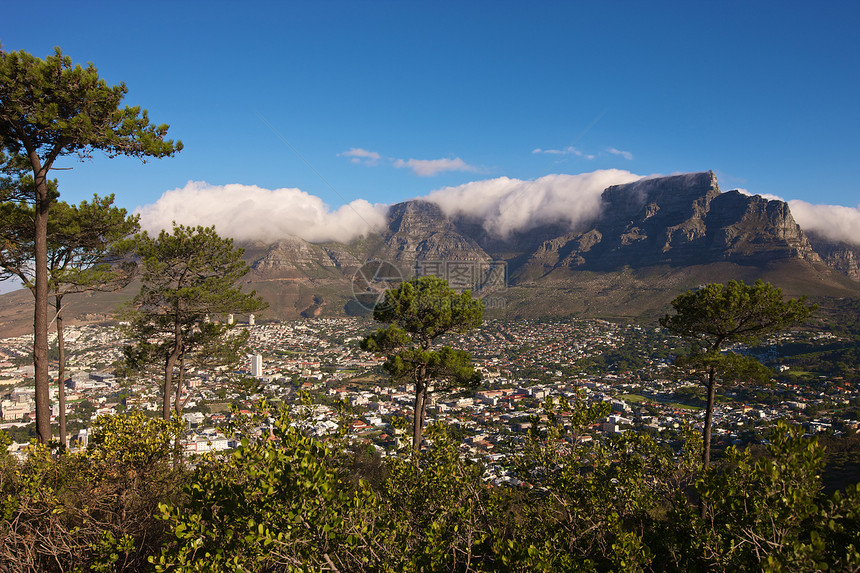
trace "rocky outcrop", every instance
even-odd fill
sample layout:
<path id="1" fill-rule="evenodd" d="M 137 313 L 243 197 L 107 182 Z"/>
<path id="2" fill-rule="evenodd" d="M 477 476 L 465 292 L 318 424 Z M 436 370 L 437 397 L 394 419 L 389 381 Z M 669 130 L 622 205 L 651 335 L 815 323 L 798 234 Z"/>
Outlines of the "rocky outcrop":
<path id="1" fill-rule="evenodd" d="M 750 264 L 765 264 L 776 260 L 796 258 L 812 262 L 822 262 L 791 214 L 788 204 L 782 201 L 765 199 L 760 196 L 748 196 L 736 191 L 729 191 L 714 200 L 708 217 L 709 247 L 713 257 Z"/>
<path id="2" fill-rule="evenodd" d="M 713 171 L 666 177 L 645 179 L 633 183 L 609 187 L 602 194 L 603 210 L 600 218 L 587 232 L 562 236 L 543 243 L 529 258 L 527 264 L 545 269 L 563 267 L 581 270 L 609 271 L 627 267 L 636 268 L 660 265 L 678 266 L 728 262 L 750 265 L 765 265 L 778 260 L 797 258 L 816 263 L 820 260 L 792 216 L 787 204 L 781 201 L 769 201 L 759 196 L 748 196 L 735 191 L 721 193 Z"/>
<path id="3" fill-rule="evenodd" d="M 852 245 L 844 242 L 832 240 L 819 234 L 810 232 L 808 234 L 809 240 L 813 248 L 821 257 L 826 264 L 856 280 L 860 281 L 860 245 Z"/>
<path id="4" fill-rule="evenodd" d="M 816 236 L 815 249 L 794 219 L 786 203 L 733 191 L 721 192 L 714 172 L 703 172 L 648 179 L 610 187 L 602 193 L 602 215 L 584 232 L 566 232 L 558 226 L 546 226 L 515 239 L 491 240 L 476 222 L 460 219 L 450 220 L 436 204 L 417 199 L 394 205 L 389 211 L 387 227 L 378 235 L 347 245 L 335 243 L 312 244 L 297 237 L 287 237 L 273 245 L 256 248 L 261 254 L 253 259 L 253 268 L 259 274 L 284 277 L 338 277 L 346 279 L 369 258 L 387 261 L 399 267 L 403 276 L 409 276 L 426 262 L 470 262 L 478 264 L 504 260 L 511 276 L 533 279 L 558 269 L 603 271 L 668 265 L 672 267 L 718 263 L 765 266 L 784 261 L 801 260 L 815 265 L 823 262 L 853 278 L 860 279 L 860 249 L 831 244 Z"/>
<path id="5" fill-rule="evenodd" d="M 377 258 L 407 265 L 411 267 L 418 261 L 432 260 L 447 261 L 487 261 L 492 258 L 472 239 L 460 233 L 437 205 L 423 200 L 414 200 L 394 205 L 389 211 L 389 224 L 383 236 L 383 245 L 372 253 Z"/>
<path id="6" fill-rule="evenodd" d="M 304 274 L 335 271 L 350 267 L 354 268 L 360 263 L 344 246 L 336 244 L 328 245 L 313 244 L 295 236 L 288 236 L 267 247 L 263 255 L 256 258 L 251 264 L 252 269 L 259 274 L 284 276 L 293 275 L 300 276 Z"/>
<path id="7" fill-rule="evenodd" d="M 609 187 L 603 192 L 601 216 L 583 232 L 571 232 L 558 225 L 544 226 L 503 239 L 490 237 L 478 222 L 460 218 L 449 219 L 436 204 L 418 199 L 394 205 L 389 211 L 387 227 L 379 234 L 345 245 L 337 243 L 312 244 L 297 237 L 287 237 L 272 246 L 257 245 L 252 267 L 259 276 L 279 279 L 328 279 L 348 282 L 363 262 L 373 259 L 392 262 L 404 277 L 431 272 L 445 276 L 446 266 L 427 270 L 434 264 L 472 263 L 479 277 L 478 267 L 503 260 L 511 282 L 532 281 L 558 270 L 604 272 L 665 266 L 675 268 L 716 263 L 759 267 L 795 261 L 818 265 L 823 262 L 856 280 L 860 278 L 860 250 L 844 245 L 833 245 L 816 236 L 814 247 L 792 216 L 788 204 L 734 191 L 721 192 L 713 171 L 638 180 L 632 183 Z"/>

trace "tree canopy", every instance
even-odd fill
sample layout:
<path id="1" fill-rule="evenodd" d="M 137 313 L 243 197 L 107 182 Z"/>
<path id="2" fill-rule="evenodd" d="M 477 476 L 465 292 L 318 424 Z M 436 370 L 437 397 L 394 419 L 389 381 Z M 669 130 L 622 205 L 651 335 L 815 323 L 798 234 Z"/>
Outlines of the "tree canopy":
<path id="1" fill-rule="evenodd" d="M 784 301 L 781 289 L 759 280 L 751 286 L 734 280 L 725 285 L 714 283 L 694 291 L 688 291 L 675 298 L 671 303 L 675 313 L 665 315 L 659 322 L 664 328 L 693 342 L 692 350 L 675 362 L 679 365 L 696 368 L 706 373 L 706 385 L 708 392 L 704 436 L 703 463 L 706 467 L 710 461 L 710 443 L 717 373 L 727 377 L 760 379 L 768 375 L 768 371 L 755 359 L 741 354 L 726 351 L 729 346 L 740 343 L 753 344 L 763 337 L 805 321 L 816 307 L 806 303 L 806 297 Z"/>
<path id="2" fill-rule="evenodd" d="M 111 157 L 122 155 L 141 158 L 170 156 L 182 149 L 182 143 L 166 139 L 168 126 L 150 124 L 147 112 L 139 107 L 119 107 L 127 91 L 126 85 L 109 86 L 99 75 L 94 65 L 73 65 L 72 60 L 57 47 L 54 53 L 43 60 L 24 51 L 10 52 L 0 51 L 0 150 L 4 179 L 1 186 L 7 191 L 28 169 L 32 174 L 32 182 L 18 187 L 34 208 L 33 232 L 34 300 L 34 355 L 37 431 L 41 442 L 50 441 L 50 410 L 48 400 L 49 367 L 48 346 L 48 311 L 49 285 L 47 250 L 49 210 L 55 198 L 50 190 L 48 175 L 58 157 L 74 154 L 83 160 L 99 150 Z"/>
<path id="3" fill-rule="evenodd" d="M 751 344 L 768 335 L 801 322 L 806 319 L 815 307 L 806 303 L 806 297 L 784 301 L 781 289 L 759 280 L 754 285 L 746 285 L 741 281 L 731 281 L 726 285 L 714 283 L 694 291 L 688 291 L 675 298 L 671 303 L 675 313 L 661 318 L 661 325 L 675 333 L 695 341 L 701 347 L 708 350 L 723 349 L 725 345 L 735 343 Z"/>
<path id="4" fill-rule="evenodd" d="M 90 157 L 95 150 L 105 152 L 108 156 L 161 157 L 170 156 L 182 149 L 182 143 L 166 139 L 168 125 L 150 123 L 147 111 L 137 106 L 120 106 L 128 90 L 124 83 L 112 87 L 99 77 L 96 67 L 90 62 L 86 67 L 74 65 L 71 58 L 63 54 L 61 48 L 55 48 L 55 53 L 42 60 L 24 51 L 0 53 L 0 135 L 5 149 L 14 154 L 24 154 L 30 159 L 32 168 L 36 170 L 35 160 L 39 159 L 39 167 L 47 171 L 58 156 L 75 153 L 81 157 Z"/>
<path id="5" fill-rule="evenodd" d="M 467 352 L 444 346 L 432 350 L 433 343 L 445 334 L 465 332 L 481 324 L 484 306 L 480 299 L 473 299 L 470 290 L 459 294 L 448 286 L 447 281 L 433 276 L 423 276 L 404 282 L 397 288 L 386 291 L 384 298 L 374 309 L 374 320 L 390 325 L 377 330 L 362 341 L 362 349 L 387 354 L 388 358 L 383 366 L 393 379 L 409 381 L 414 384 L 413 435 L 413 449 L 416 453 L 420 448 L 427 394 L 446 383 L 467 386 L 475 385 L 480 382 L 480 377 L 471 366 L 471 357 Z"/>
<path id="6" fill-rule="evenodd" d="M 213 227 L 175 225 L 171 233 L 163 229 L 156 238 L 145 232 L 137 236 L 135 251 L 142 264 L 141 288 L 133 303 L 130 333 L 135 343 L 126 350 L 130 363 L 152 359 L 164 361 L 163 418 L 170 419 L 170 401 L 174 368 L 179 367 L 180 385 L 176 389 L 179 396 L 185 359 L 196 349 L 205 348 L 211 357 L 217 354 L 211 344 L 222 339 L 230 327 L 225 323 L 207 322 L 207 318 L 232 313 L 254 313 L 267 306 L 254 292 L 245 293 L 235 283 L 250 270 L 242 257 L 243 249 L 234 248 L 232 239 L 219 237 Z M 178 399 L 175 407 L 178 413 L 180 405 Z"/>
<path id="7" fill-rule="evenodd" d="M 113 206 L 114 196 L 100 197 L 94 195 L 92 201 L 83 201 L 77 205 L 59 201 L 52 206 L 48 223 L 48 251 L 49 293 L 54 297 L 95 290 L 112 290 L 124 287 L 134 273 L 134 264 L 126 258 L 132 243 L 126 240 L 139 231 L 139 215 L 128 216 L 126 209 Z M 34 269 L 32 264 L 34 247 L 33 226 L 34 208 L 23 202 L 10 202 L 0 203 L 0 266 L 3 274 L 17 277 L 31 292 L 35 287 Z"/>

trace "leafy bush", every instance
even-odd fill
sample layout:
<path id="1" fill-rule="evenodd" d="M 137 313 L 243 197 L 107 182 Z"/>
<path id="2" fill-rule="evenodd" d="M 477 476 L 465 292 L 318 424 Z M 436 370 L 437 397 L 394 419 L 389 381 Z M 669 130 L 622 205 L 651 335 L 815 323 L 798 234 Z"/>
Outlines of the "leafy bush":
<path id="1" fill-rule="evenodd" d="M 532 429 L 510 470 L 525 483 L 519 487 L 495 487 L 487 482 L 483 464 L 463 458 L 458 440 L 441 424 L 427 426 L 425 449 L 379 460 L 340 433 L 324 443 L 303 433 L 297 419 L 283 410 L 270 437 L 248 442 L 225 458 L 206 457 L 193 472 L 171 468 L 174 426 L 136 414 L 103 418 L 87 452 L 55 458 L 43 447 L 34 447 L 23 463 L 0 454 L 0 571 L 278 571 L 406 572 L 429 571 L 860 571 L 860 493 L 855 485 L 828 497 L 821 493 L 822 446 L 793 426 L 777 425 L 763 455 L 730 447 L 719 463 L 701 469 L 701 435 L 687 427 L 682 445 L 674 450 L 644 434 L 629 432 L 602 442 L 579 439 L 605 413 L 605 405 L 589 406 L 577 397 L 572 402 L 546 403 L 545 419 L 534 418 Z M 372 474 L 372 485 L 354 471 Z"/>
<path id="2" fill-rule="evenodd" d="M 144 567 L 148 556 L 160 548 L 166 528 L 156 517 L 158 504 L 167 500 L 176 500 L 185 471 L 171 468 L 171 445 L 176 434 L 176 425 L 150 419 L 137 413 L 125 416 L 99 417 L 91 445 L 85 452 L 54 457 L 45 446 L 33 445 L 23 463 L 8 457 L 2 464 L 0 478 L 0 565 L 3 572 L 92 570 L 97 571 L 139 571 Z"/>

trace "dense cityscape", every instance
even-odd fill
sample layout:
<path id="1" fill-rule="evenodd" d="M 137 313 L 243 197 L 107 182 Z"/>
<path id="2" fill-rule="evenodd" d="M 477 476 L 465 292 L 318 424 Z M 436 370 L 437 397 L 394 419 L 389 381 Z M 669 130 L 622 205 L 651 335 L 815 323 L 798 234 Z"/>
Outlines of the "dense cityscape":
<path id="1" fill-rule="evenodd" d="M 426 423 L 445 422 L 462 437 L 461 454 L 488 461 L 488 478 L 502 481 L 506 455 L 517 451 L 533 421 L 546 416 L 545 399 L 584 398 L 586 403 L 607 402 L 612 412 L 575 439 L 592 440 L 633 429 L 645 431 L 669 442 L 676 439 L 682 426 L 701 427 L 703 416 L 702 384 L 670 367 L 681 341 L 656 328 L 596 320 L 554 319 L 550 320 L 486 321 L 481 328 L 445 341 L 470 352 L 483 381 L 473 389 L 453 388 L 432 393 Z M 407 442 L 392 422 L 396 418 L 411 418 L 414 396 L 410 386 L 392 384 L 380 367 L 382 358 L 360 350 L 358 342 L 375 326 L 368 319 L 340 318 L 254 324 L 245 317 L 237 329 L 249 332 L 248 355 L 237 370 L 189 370 L 183 418 L 189 427 L 182 443 L 187 456 L 236 447 L 238 438 L 229 431 L 231 419 L 258 413 L 260 402 L 293 404 L 301 397 L 314 404 L 310 432 L 321 438 L 348 423 L 348 435 L 371 444 L 383 455 L 391 455 Z M 779 353 L 786 345 L 802 343 L 809 350 L 839 341 L 839 337 L 827 331 L 797 330 L 779 334 L 751 351 L 778 372 L 771 385 L 764 387 L 733 385 L 721 389 L 714 415 L 715 437 L 722 444 L 760 443 L 765 429 L 781 419 L 803 424 L 807 432 L 840 435 L 857 429 L 858 386 L 843 377 L 818 376 L 805 382 L 790 374 L 792 358 Z M 89 427 L 98 415 L 140 410 L 160 415 L 159 379 L 116 376 L 123 357 L 122 330 L 115 326 L 88 325 L 67 328 L 68 372 L 66 387 L 71 449 L 86 447 Z M 24 455 L 28 441 L 25 432 L 34 416 L 30 335 L 0 341 L 3 428 L 19 440 L 9 448 Z M 51 390 L 54 423 L 59 413 L 54 385 Z M 266 431 L 267 418 L 251 432 Z"/>

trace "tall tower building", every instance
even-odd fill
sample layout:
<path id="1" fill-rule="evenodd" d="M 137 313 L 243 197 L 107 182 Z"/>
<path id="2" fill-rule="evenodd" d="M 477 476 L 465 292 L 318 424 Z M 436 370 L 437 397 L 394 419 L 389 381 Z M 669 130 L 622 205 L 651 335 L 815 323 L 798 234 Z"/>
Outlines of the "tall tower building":
<path id="1" fill-rule="evenodd" d="M 255 325 L 255 315 L 253 314 L 249 314 L 248 320 L 248 324 L 251 325 Z"/>
<path id="2" fill-rule="evenodd" d="M 251 373 L 253 377 L 258 378 L 263 378 L 263 363 L 261 354 L 250 355 L 251 361 Z"/>

